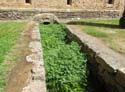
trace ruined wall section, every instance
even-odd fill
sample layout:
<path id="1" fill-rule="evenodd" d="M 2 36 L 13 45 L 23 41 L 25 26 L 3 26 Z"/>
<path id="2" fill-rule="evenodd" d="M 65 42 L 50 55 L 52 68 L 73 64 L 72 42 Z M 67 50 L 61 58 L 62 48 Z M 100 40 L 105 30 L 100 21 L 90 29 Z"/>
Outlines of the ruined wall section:
<path id="1" fill-rule="evenodd" d="M 54 10 L 54 8 L 51 12 L 51 10 L 43 9 L 30 9 L 32 10 L 26 9 L 28 10 L 24 9 L 25 10 L 21 9 L 22 10 L 18 9 L 19 10 L 15 9 L 1 9 L 0 12 L 0 20 L 28 20 L 30 19 L 37 14 L 39 14 L 48 13 L 56 15 L 59 19 L 78 19 L 82 18 L 80 19 L 100 18 L 118 18 L 122 17 L 122 12 L 118 10 L 113 10 L 115 11 L 111 10 L 85 10 L 83 11 L 82 9 L 76 10 L 77 9 L 68 11 L 66 10 Z"/>
<path id="2" fill-rule="evenodd" d="M 66 3 L 69 1 L 67 0 L 31 0 L 31 2 L 30 3 L 26 3 L 26 0 L 0 0 L 0 8 L 43 8 L 58 9 L 80 9 L 87 10 L 85 9 L 96 10 L 123 10 L 123 9 L 125 5 L 125 0 L 113 0 L 113 3 L 111 4 L 109 4 L 109 0 L 71 0 L 71 4 Z"/>

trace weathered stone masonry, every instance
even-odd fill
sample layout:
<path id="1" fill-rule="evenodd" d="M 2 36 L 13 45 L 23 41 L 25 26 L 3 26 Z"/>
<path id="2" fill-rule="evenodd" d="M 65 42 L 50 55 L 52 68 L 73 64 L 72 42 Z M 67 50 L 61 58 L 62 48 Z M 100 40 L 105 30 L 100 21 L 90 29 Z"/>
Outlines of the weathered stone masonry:
<path id="1" fill-rule="evenodd" d="M 81 10 L 83 9 L 75 10 L 69 10 L 71 9 L 65 10 L 66 9 L 58 10 L 49 10 L 45 9 L 47 10 L 41 9 L 30 9 L 32 10 L 26 9 L 21 9 L 23 10 L 19 9 L 21 10 L 12 9 L 8 10 L 10 9 L 1 9 L 0 12 L 0 20 L 26 20 L 33 19 L 31 18 L 37 14 L 48 13 L 49 13 L 55 14 L 59 19 L 65 19 L 80 18 L 84 18 L 82 19 L 87 18 L 120 18 L 122 15 L 122 11 L 116 10 Z"/>
<path id="2" fill-rule="evenodd" d="M 87 10 L 85 9 L 98 10 L 106 10 L 104 9 L 109 10 L 123 10 L 125 4 L 124 3 L 125 0 L 0 0 L 0 8 L 17 8 L 15 9 L 20 8 L 43 8 L 58 9 L 67 9 L 69 8 L 74 9 L 72 8 L 78 9 L 82 9 Z"/>
<path id="3" fill-rule="evenodd" d="M 27 80 L 27 85 L 23 88 L 22 92 L 37 92 L 35 91 L 40 92 L 46 92 L 45 73 L 44 65 L 43 56 L 42 48 L 41 44 L 41 40 L 39 30 L 39 24 L 35 22 L 31 21 L 36 24 L 35 25 L 33 28 L 34 29 L 29 31 L 31 31 L 31 37 L 32 39 L 30 43 L 29 44 L 29 48 L 31 51 L 30 55 L 26 56 L 27 63 L 28 62 L 32 63 L 33 66 L 31 70 L 31 74 L 30 74 L 28 79 Z"/>

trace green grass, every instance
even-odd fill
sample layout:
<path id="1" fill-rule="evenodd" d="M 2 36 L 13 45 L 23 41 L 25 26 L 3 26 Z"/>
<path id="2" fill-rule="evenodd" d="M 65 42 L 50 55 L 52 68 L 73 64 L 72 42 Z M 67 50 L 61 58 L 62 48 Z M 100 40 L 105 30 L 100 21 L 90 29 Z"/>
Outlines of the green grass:
<path id="1" fill-rule="evenodd" d="M 97 31 L 99 30 L 98 27 L 92 28 L 94 27 L 87 27 L 85 31 L 86 33 L 96 37 L 100 37 L 103 38 L 108 37 L 107 33 L 101 31 Z"/>
<path id="2" fill-rule="evenodd" d="M 117 19 L 107 19 L 109 20 L 105 19 L 88 19 L 84 20 L 81 20 L 81 22 L 85 22 L 83 21 L 93 23 L 99 23 L 108 24 L 112 24 L 119 25 L 119 20 Z"/>
<path id="3" fill-rule="evenodd" d="M 5 65 L 4 61 L 6 56 L 9 51 L 13 46 L 16 42 L 16 41 L 20 35 L 25 25 L 25 23 L 11 22 L 0 22 L 0 92 L 3 92 L 4 86 L 6 85 L 5 80 L 5 76 L 8 69 L 8 66 L 7 61 Z"/>
<path id="4" fill-rule="evenodd" d="M 90 19 L 86 20 L 74 21 L 74 24 L 75 22 L 78 26 L 79 27 L 85 32 L 88 34 L 93 36 L 99 38 L 104 41 L 106 45 L 110 47 L 112 49 L 122 54 L 125 54 L 125 31 L 124 29 L 120 29 L 118 25 L 119 25 L 119 20 L 117 19 L 103 20 L 99 19 L 95 20 L 97 19 Z"/>
<path id="5" fill-rule="evenodd" d="M 52 24 L 48 25 L 42 25 L 40 26 L 41 40 L 42 38 L 43 52 L 45 65 L 46 73 L 46 80 L 47 84 L 48 92 L 85 92 L 87 84 L 86 62 L 85 55 L 81 53 L 80 54 L 80 49 L 79 45 L 75 42 L 73 41 L 70 43 L 65 44 L 66 39 L 65 38 L 66 34 L 65 32 L 66 28 L 64 26 L 57 24 Z"/>

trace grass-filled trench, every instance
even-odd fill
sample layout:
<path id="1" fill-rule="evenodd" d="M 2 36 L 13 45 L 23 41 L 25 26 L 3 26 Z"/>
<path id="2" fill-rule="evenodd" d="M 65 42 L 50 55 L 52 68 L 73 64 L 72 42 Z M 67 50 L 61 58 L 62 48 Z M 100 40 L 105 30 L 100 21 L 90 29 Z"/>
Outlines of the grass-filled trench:
<path id="1" fill-rule="evenodd" d="M 15 45 L 16 41 L 20 35 L 25 25 L 25 23 L 13 22 L 0 22 L 0 92 L 3 92 L 4 86 L 6 85 L 5 80 L 5 76 L 7 73 L 9 66 L 7 66 L 11 63 L 13 62 L 4 62 L 4 59 L 5 61 L 7 55 L 12 47 Z"/>
<path id="2" fill-rule="evenodd" d="M 86 61 L 87 61 L 84 54 L 80 52 L 80 47 L 77 43 L 73 41 L 70 43 L 66 43 L 66 40 L 68 39 L 65 39 L 66 35 L 65 29 L 66 30 L 65 26 L 64 26 L 60 24 L 56 24 L 42 25 L 41 23 L 40 28 L 40 30 L 42 42 L 44 59 L 46 73 L 47 91 L 50 92 L 86 92 L 87 80 L 87 76 Z"/>

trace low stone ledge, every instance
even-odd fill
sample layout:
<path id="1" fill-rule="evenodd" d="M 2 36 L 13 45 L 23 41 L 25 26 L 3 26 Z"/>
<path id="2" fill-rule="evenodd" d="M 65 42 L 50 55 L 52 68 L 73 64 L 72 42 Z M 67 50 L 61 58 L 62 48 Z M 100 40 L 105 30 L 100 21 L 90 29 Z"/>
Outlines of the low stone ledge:
<path id="1" fill-rule="evenodd" d="M 33 29 L 34 30 L 30 30 L 31 32 L 31 37 L 32 39 L 30 43 L 29 44 L 29 48 L 31 52 L 31 54 L 27 56 L 26 57 L 27 62 L 33 63 L 32 64 L 33 66 L 31 70 L 31 74 L 30 74 L 28 79 L 27 80 L 27 86 L 23 88 L 23 91 L 21 92 L 46 92 L 45 72 L 44 65 L 42 50 L 41 42 L 40 37 L 39 28 L 39 24 L 37 23 L 35 23 L 35 25 Z"/>
<path id="2" fill-rule="evenodd" d="M 83 19 L 88 18 L 120 18 L 122 15 L 122 11 L 116 10 L 89 10 L 75 9 L 71 10 L 73 9 L 70 10 L 70 9 L 63 10 L 65 9 L 61 10 L 54 10 L 48 9 L 50 10 L 44 9 L 46 10 L 40 9 L 18 9 L 20 10 L 14 9 L 0 9 L 0 20 L 28 20 L 32 19 L 32 17 L 38 14 L 49 13 L 56 15 L 59 19 L 66 19 L 81 18 L 85 18 Z"/>
<path id="3" fill-rule="evenodd" d="M 68 28 L 67 32 L 69 37 L 69 39 L 77 41 L 81 46 L 83 51 L 87 53 L 88 55 L 88 62 L 90 65 L 90 71 L 92 71 L 93 75 L 97 77 L 101 83 L 102 82 L 104 84 L 108 92 L 125 92 L 125 58 L 121 55 L 120 54 L 115 52 L 101 43 L 100 40 L 99 40 L 84 33 L 79 29 L 74 26 L 70 25 L 68 25 L 67 28 Z"/>

